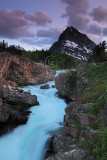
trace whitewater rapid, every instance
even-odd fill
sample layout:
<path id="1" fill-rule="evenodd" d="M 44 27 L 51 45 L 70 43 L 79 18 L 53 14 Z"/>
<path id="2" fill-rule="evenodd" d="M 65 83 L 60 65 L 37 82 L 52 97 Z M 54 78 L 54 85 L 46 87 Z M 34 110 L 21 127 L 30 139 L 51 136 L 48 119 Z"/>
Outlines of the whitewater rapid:
<path id="1" fill-rule="evenodd" d="M 19 126 L 11 132 L 4 136 L 0 137 L 0 160 L 44 160 L 45 152 L 45 145 L 47 141 L 50 137 L 50 133 L 60 128 L 61 127 L 58 123 L 63 122 L 64 114 L 65 114 L 64 110 L 66 106 L 66 104 L 64 100 L 59 98 L 55 96 L 56 91 L 57 92 L 56 88 L 52 88 L 52 84 L 53 86 L 54 84 L 53 80 L 52 82 L 48 82 L 49 86 L 50 84 L 50 89 L 40 89 L 40 85 L 33 86 L 29 86 L 22 88 L 26 91 L 30 91 L 32 95 L 37 95 L 40 105 L 38 106 L 32 106 L 30 109 L 32 112 L 29 117 L 27 124 Z M 64 72 L 62 71 L 58 71 L 57 74 L 61 72 Z"/>

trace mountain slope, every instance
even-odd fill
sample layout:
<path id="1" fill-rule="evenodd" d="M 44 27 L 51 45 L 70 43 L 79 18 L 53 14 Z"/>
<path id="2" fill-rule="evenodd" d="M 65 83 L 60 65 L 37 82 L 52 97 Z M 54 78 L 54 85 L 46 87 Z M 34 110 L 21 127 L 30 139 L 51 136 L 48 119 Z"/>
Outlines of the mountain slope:
<path id="1" fill-rule="evenodd" d="M 78 59 L 82 59 L 85 60 L 87 59 L 87 55 L 91 52 L 92 52 L 93 49 L 96 45 L 93 41 L 88 38 L 87 35 L 81 33 L 76 29 L 73 27 L 68 27 L 60 36 L 57 42 L 56 42 L 51 46 L 50 50 L 60 52 L 64 54 L 66 54 Z"/>

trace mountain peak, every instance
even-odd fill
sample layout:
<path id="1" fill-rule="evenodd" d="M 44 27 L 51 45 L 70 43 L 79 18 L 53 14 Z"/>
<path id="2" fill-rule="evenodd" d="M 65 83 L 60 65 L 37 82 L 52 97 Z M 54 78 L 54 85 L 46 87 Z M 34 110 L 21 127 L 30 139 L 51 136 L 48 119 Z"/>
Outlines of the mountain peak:
<path id="1" fill-rule="evenodd" d="M 93 41 L 88 38 L 87 35 L 80 32 L 75 28 L 71 26 L 72 27 L 67 27 L 59 37 L 58 41 L 54 43 L 50 49 L 51 50 L 59 52 L 65 54 L 69 55 L 75 58 L 82 59 L 86 60 L 89 53 L 92 52 L 93 49 L 96 45 Z"/>

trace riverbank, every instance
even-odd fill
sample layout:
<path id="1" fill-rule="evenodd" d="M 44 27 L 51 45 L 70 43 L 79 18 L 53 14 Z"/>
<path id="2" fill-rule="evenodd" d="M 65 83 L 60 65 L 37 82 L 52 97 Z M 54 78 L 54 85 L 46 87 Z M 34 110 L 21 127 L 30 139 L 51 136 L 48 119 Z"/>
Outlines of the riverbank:
<path id="1" fill-rule="evenodd" d="M 46 160 L 96 160 L 101 160 L 99 159 L 106 160 L 107 158 L 107 151 L 106 153 L 107 145 L 106 141 L 107 137 L 107 62 L 102 62 L 104 63 L 82 65 L 78 66 L 77 70 L 73 72 L 74 71 L 69 71 L 58 75 L 55 80 L 56 87 L 58 90 L 60 95 L 65 98 L 69 99 L 71 101 L 68 105 L 65 110 L 64 123 L 64 130 L 65 134 L 63 135 L 58 135 L 54 136 L 52 144 L 53 152 L 53 154 Z"/>

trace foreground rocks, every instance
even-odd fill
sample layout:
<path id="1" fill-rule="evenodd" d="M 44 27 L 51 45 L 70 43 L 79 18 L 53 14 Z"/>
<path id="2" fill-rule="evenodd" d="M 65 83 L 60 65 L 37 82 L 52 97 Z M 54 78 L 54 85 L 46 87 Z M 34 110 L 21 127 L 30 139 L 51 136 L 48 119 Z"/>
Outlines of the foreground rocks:
<path id="1" fill-rule="evenodd" d="M 73 136 L 60 135 L 58 135 L 54 137 L 53 142 L 53 149 L 55 154 L 45 160 L 85 160 L 87 156 L 87 152 L 86 151 L 79 148 L 75 145 L 73 144 L 77 142 L 77 140 L 75 140 L 71 137 Z"/>
<path id="2" fill-rule="evenodd" d="M 92 134 L 94 137 L 94 133 L 96 133 L 96 131 L 92 129 L 91 128 L 92 125 L 96 125 L 97 127 L 97 123 L 95 123 L 95 118 L 97 117 L 93 115 L 89 115 L 85 113 L 89 110 L 89 108 L 93 106 L 93 104 L 89 103 L 91 104 L 82 104 L 78 105 L 77 103 L 70 103 L 65 110 L 66 113 L 64 119 L 64 127 L 65 133 L 70 135 L 74 137 L 74 138 L 77 137 L 81 136 L 81 140 L 83 137 L 83 139 L 88 138 L 88 139 L 92 138 Z"/>
<path id="3" fill-rule="evenodd" d="M 0 55 L 0 83 L 4 84 L 8 84 L 12 86 L 20 86 L 27 85 L 40 84 L 45 83 L 49 81 L 54 79 L 55 71 L 54 71 L 47 66 L 40 63 L 31 62 L 26 59 L 25 58 L 14 55 L 12 55 L 9 53 L 1 52 Z"/>
<path id="4" fill-rule="evenodd" d="M 4 133 L 8 131 L 7 128 L 13 128 L 19 124 L 25 124 L 28 120 L 28 116 L 31 112 L 28 110 L 30 106 L 37 105 L 39 104 L 37 100 L 37 97 L 27 92 L 25 92 L 22 90 L 14 88 L 12 88 L 9 86 L 4 85 L 0 85 L 0 117 L 0 126 L 1 124 L 0 134 Z M 12 126 L 14 127 L 11 127 Z"/>

